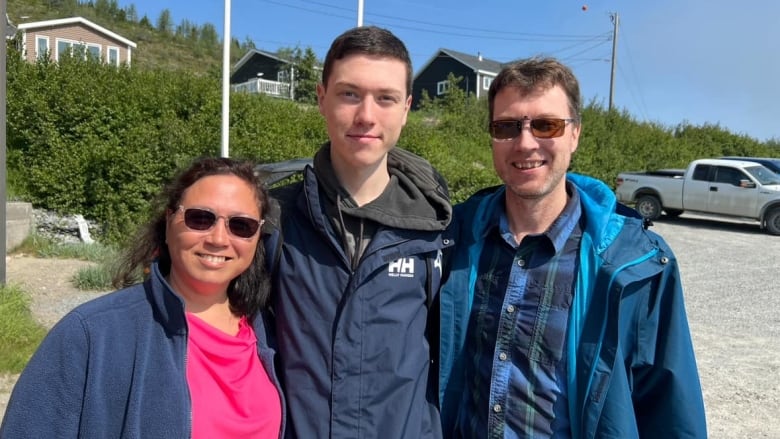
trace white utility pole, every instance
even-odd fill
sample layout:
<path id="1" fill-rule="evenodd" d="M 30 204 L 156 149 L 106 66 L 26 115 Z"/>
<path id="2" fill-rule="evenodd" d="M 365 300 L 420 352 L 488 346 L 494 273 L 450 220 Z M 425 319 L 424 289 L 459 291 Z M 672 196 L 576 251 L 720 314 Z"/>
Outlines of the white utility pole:
<path id="1" fill-rule="evenodd" d="M 7 126 L 6 117 L 7 90 L 6 85 L 7 76 L 6 69 L 7 43 L 7 33 L 9 24 L 6 13 L 7 9 L 6 0 L 0 0 L 0 35 L 2 35 L 2 45 L 0 48 L 0 123 L 2 123 L 2 129 L 0 129 L 0 202 L 2 202 L 2 208 L 0 208 L 0 223 L 3 227 L 0 230 L 0 261 L 0 285 L 5 286 L 6 282 L 6 245 L 7 233 L 6 226 L 7 222 L 6 201 L 6 130 Z"/>
<path id="2" fill-rule="evenodd" d="M 363 16 L 364 4 L 363 0 L 358 0 L 358 12 L 357 23 L 357 27 L 359 27 L 363 26 Z"/>
<path id="3" fill-rule="evenodd" d="M 618 38 L 619 16 L 617 12 L 613 12 L 610 16 L 613 22 L 613 33 L 611 67 L 609 101 L 608 111 L 612 111 L 614 103 L 613 99 L 614 91 L 614 82 L 616 66 L 616 62 L 617 42 Z"/>
<path id="4" fill-rule="evenodd" d="M 230 30 L 231 0 L 224 0 L 224 17 L 223 40 L 223 69 L 222 73 L 223 77 L 222 86 L 222 117 L 221 150 L 221 157 L 229 157 L 229 118 L 230 64 L 230 57 L 231 35 Z"/>

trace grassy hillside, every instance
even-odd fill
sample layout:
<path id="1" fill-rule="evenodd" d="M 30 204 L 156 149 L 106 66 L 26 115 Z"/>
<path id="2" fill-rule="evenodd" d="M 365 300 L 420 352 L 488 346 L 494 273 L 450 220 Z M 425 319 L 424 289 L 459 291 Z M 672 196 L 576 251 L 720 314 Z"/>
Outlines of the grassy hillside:
<path id="1" fill-rule="evenodd" d="M 77 16 L 81 16 L 93 22 L 135 42 L 138 46 L 133 55 L 133 64 L 134 68 L 176 70 L 180 69 L 198 73 L 219 72 L 222 60 L 221 43 L 212 25 L 193 27 L 183 17 L 173 18 L 168 32 L 160 31 L 157 26 L 160 17 L 132 16 L 131 5 L 124 9 L 118 8 L 115 1 L 106 0 L 81 4 L 74 0 L 8 0 L 7 9 L 9 16 L 14 24 Z M 245 52 L 247 47 L 236 43 L 231 53 L 235 63 Z"/>

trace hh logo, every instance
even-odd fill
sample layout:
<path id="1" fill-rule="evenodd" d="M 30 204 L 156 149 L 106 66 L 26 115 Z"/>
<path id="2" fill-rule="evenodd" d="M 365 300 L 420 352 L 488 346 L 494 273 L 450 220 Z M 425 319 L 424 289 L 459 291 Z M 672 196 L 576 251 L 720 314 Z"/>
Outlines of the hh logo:
<path id="1" fill-rule="evenodd" d="M 390 263 L 388 267 L 388 273 L 389 277 L 414 277 L 414 258 L 400 258 L 395 261 Z"/>

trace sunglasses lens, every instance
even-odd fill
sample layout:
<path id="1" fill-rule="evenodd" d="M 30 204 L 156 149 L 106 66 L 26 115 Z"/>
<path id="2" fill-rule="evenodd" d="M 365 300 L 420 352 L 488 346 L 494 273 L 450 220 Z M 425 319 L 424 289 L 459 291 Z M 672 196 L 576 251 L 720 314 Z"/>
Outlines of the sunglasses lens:
<path id="1" fill-rule="evenodd" d="M 184 221 L 186 226 L 192 230 L 203 231 L 210 229 L 215 223 L 217 218 L 215 214 L 209 211 L 195 208 L 191 208 L 184 211 Z"/>
<path id="2" fill-rule="evenodd" d="M 186 226 L 192 230 L 199 231 L 206 231 L 211 229 L 216 223 L 218 218 L 216 214 L 208 210 L 195 208 L 189 208 L 184 210 L 184 222 Z M 260 223 L 258 220 L 248 217 L 235 216 L 226 218 L 228 228 L 231 234 L 240 238 L 250 238 L 255 235 L 260 227 Z"/>
<path id="3" fill-rule="evenodd" d="M 530 121 L 532 133 L 536 138 L 549 138 L 558 137 L 563 134 L 563 130 L 566 121 L 563 119 L 534 119 Z"/>
<path id="4" fill-rule="evenodd" d="M 511 120 L 509 121 L 494 121 L 489 125 L 492 138 L 498 140 L 510 140 L 516 138 L 520 133 L 520 126 L 518 121 Z"/>
<path id="5" fill-rule="evenodd" d="M 228 220 L 228 225 L 231 233 L 236 236 L 242 238 L 249 238 L 255 235 L 259 229 L 260 223 L 255 219 L 244 217 L 233 217 Z"/>

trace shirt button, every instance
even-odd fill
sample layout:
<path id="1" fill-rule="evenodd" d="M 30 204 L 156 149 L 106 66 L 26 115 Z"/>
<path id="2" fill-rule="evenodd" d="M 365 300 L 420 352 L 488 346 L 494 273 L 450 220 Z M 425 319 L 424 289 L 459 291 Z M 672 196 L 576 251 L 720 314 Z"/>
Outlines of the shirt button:
<path id="1" fill-rule="evenodd" d="M 499 355 L 499 359 L 502 361 L 506 361 L 508 357 L 506 353 L 505 352 L 501 352 Z"/>
<path id="2" fill-rule="evenodd" d="M 510 313 L 510 314 L 515 312 L 515 306 L 513 305 L 508 305 L 506 309 L 507 312 Z"/>
<path id="3" fill-rule="evenodd" d="M 519 265 L 517 266 L 524 267 L 526 263 L 527 262 L 523 259 L 518 259 L 517 264 Z"/>
<path id="4" fill-rule="evenodd" d="M 500 413 L 502 410 L 502 408 L 500 404 L 495 404 L 493 407 L 493 411 L 496 413 Z"/>

